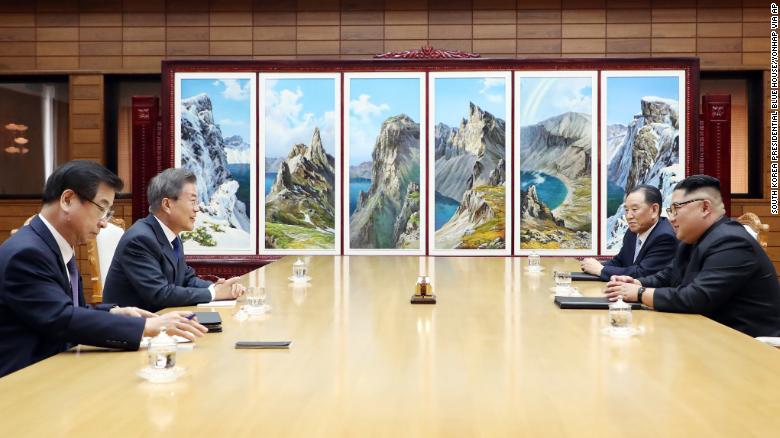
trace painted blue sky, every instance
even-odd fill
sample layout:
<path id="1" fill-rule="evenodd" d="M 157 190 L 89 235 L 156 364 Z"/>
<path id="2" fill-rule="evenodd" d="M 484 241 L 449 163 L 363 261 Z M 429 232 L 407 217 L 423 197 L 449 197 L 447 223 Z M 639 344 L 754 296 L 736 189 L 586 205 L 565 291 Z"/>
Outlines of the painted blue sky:
<path id="1" fill-rule="evenodd" d="M 416 78 L 352 78 L 350 82 L 349 110 L 350 124 L 350 154 L 349 161 L 350 165 L 356 165 L 371 160 L 371 154 L 382 124 L 388 117 L 405 114 L 416 122 L 420 123 L 420 80 Z"/>
<path id="2" fill-rule="evenodd" d="M 547 119 L 570 111 L 583 113 L 592 115 L 592 78 L 560 77 L 522 77 L 516 83 L 520 93 L 518 120 L 521 126 L 529 126 L 543 121 Z"/>
<path id="3" fill-rule="evenodd" d="M 261 93 L 261 105 L 265 105 L 265 119 L 263 125 L 266 130 L 259 135 L 265 135 L 266 157 L 287 157 L 293 145 L 300 143 L 310 145 L 315 126 L 319 128 L 323 146 L 329 154 L 334 155 L 335 135 L 335 80 L 330 78 L 292 78 L 267 80 L 265 93 Z"/>
<path id="4" fill-rule="evenodd" d="M 246 79 L 227 79 L 223 80 L 213 79 L 181 79 L 181 95 L 183 100 L 201 93 L 206 93 L 211 100 L 214 120 L 219 126 L 224 137 L 229 137 L 233 135 L 240 135 L 247 143 L 251 143 L 250 134 L 250 124 L 255 122 L 250 119 L 251 110 L 250 105 L 250 94 L 255 90 L 250 90 L 250 81 Z"/>
<path id="5" fill-rule="evenodd" d="M 506 100 L 505 96 L 506 84 L 505 78 L 435 78 L 435 124 L 444 123 L 452 127 L 458 127 L 462 119 L 468 117 L 469 102 L 473 102 L 481 108 L 497 117 L 506 121 Z"/>
<path id="6" fill-rule="evenodd" d="M 679 93 L 679 77 L 608 77 L 607 82 L 607 125 L 619 123 L 627 126 L 633 119 L 634 115 L 641 112 L 640 100 L 646 96 L 655 96 L 678 101 Z"/>

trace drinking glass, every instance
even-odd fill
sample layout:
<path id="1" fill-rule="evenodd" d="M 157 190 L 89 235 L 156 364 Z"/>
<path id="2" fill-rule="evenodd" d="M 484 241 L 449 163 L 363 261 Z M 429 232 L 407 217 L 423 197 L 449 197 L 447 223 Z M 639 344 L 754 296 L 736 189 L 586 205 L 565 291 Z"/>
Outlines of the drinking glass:
<path id="1" fill-rule="evenodd" d="M 532 252 L 528 257 L 528 272 L 537 272 L 541 271 L 541 258 L 538 253 Z"/>
<path id="2" fill-rule="evenodd" d="M 557 289 L 563 291 L 568 291 L 571 287 L 572 280 L 570 272 L 566 271 L 557 271 L 557 269 L 554 273 L 554 278 L 555 284 Z"/>

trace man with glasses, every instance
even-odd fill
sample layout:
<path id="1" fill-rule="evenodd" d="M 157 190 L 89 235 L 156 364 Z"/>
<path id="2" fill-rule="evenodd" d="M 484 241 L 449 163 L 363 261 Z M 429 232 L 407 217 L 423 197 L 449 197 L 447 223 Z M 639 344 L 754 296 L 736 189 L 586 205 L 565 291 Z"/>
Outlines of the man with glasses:
<path id="1" fill-rule="evenodd" d="M 773 265 L 757 241 L 749 235 L 741 224 L 725 216 L 725 211 L 720 192 L 720 182 L 715 178 L 704 175 L 693 175 L 677 184 L 672 196 L 672 203 L 667 212 L 680 243 L 672 263 L 656 274 L 635 279 L 629 276 L 616 276 L 607 285 L 606 294 L 612 301 L 621 295 L 625 301 L 638 301 L 659 311 L 690 313 L 698 313 L 751 336 L 780 336 L 780 285 Z"/>
<path id="2" fill-rule="evenodd" d="M 96 163 L 88 161 L 71 161 L 55 170 L 46 181 L 41 212 L 0 246 L 0 377 L 80 344 L 123 349 L 138 349 L 142 336 L 155 336 L 164 326 L 172 333 L 192 339 L 206 332 L 205 327 L 188 318 L 192 312 L 171 312 L 161 316 L 133 307 L 123 308 L 107 304 L 88 307 L 84 299 L 82 282 L 77 266 L 74 247 L 96 236 L 107 223 L 116 192 L 122 189 L 122 181 L 113 173 Z"/>
<path id="3" fill-rule="evenodd" d="M 613 275 L 625 275 L 633 277 L 639 277 L 654 274 L 663 268 L 673 256 L 677 243 L 674 232 L 668 220 L 660 216 L 662 205 L 662 194 L 658 188 L 650 185 L 638 185 L 630 190 L 624 199 L 625 211 L 625 218 L 629 228 L 624 235 L 623 242 L 620 252 L 612 259 L 602 264 L 594 258 L 586 258 L 581 263 L 582 272 L 599 276 L 602 281 L 608 281 Z"/>
<path id="4" fill-rule="evenodd" d="M 187 306 L 218 300 L 236 299 L 245 290 L 236 277 L 227 280 L 221 279 L 214 283 L 198 278 L 193 268 L 186 265 L 180 232 L 194 230 L 196 215 L 199 210 L 195 175 L 188 170 L 170 168 L 153 177 L 148 186 L 148 196 L 150 215 L 136 222 L 120 239 L 106 279 L 104 298 L 121 305 L 134 306 L 153 311 L 168 307 Z"/>

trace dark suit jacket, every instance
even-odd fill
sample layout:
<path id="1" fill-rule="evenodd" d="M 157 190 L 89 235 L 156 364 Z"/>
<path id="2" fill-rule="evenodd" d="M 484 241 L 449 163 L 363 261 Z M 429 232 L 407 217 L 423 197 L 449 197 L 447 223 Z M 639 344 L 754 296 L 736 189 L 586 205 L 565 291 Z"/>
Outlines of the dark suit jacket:
<path id="1" fill-rule="evenodd" d="M 639 278 L 643 286 L 656 288 L 654 292 L 654 308 L 660 311 L 692 313 L 699 313 L 725 325 L 752 336 L 780 336 L 780 286 L 773 264 L 756 240 L 749 235 L 740 223 L 724 217 L 710 227 L 696 244 L 691 245 L 680 243 L 673 262 L 655 275 Z"/>
<path id="2" fill-rule="evenodd" d="M 636 242 L 638 235 L 630 231 L 625 233 L 621 250 L 614 258 L 606 262 L 600 276 L 603 281 L 608 281 L 612 275 L 627 275 L 634 278 L 651 275 L 657 272 L 667 265 L 673 257 L 678 242 L 674 231 L 667 218 L 661 217 L 656 225 L 643 244 L 634 262 L 634 255 L 636 247 Z"/>
<path id="3" fill-rule="evenodd" d="M 112 348 L 138 349 L 145 323 L 144 319 L 112 314 L 106 312 L 111 305 L 90 308 L 85 305 L 81 279 L 79 279 L 79 303 L 73 303 L 70 283 L 60 250 L 52 234 L 40 218 L 36 216 L 29 225 L 22 228 L 0 246 L 0 377 L 63 351 L 76 344 L 84 344 Z"/>
<path id="4" fill-rule="evenodd" d="M 198 278 L 192 268 L 186 265 L 184 259 L 177 261 L 170 244 L 156 219 L 152 214 L 135 223 L 120 239 L 107 276 L 104 291 L 104 300 L 123 306 L 135 306 L 154 312 L 167 307 L 188 306 L 212 301 L 208 288 L 212 283 Z"/>

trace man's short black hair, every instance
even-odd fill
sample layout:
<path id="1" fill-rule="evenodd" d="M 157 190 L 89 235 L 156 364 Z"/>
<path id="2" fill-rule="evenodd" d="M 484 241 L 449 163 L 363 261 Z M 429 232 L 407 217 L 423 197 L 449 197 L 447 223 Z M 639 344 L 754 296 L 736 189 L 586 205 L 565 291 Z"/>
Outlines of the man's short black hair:
<path id="1" fill-rule="evenodd" d="M 706 188 L 710 188 L 714 189 L 718 192 L 720 192 L 720 182 L 717 178 L 707 175 L 698 174 L 700 175 L 691 175 L 681 181 L 675 186 L 674 190 L 683 190 L 686 195 L 699 189 Z"/>
<path id="2" fill-rule="evenodd" d="M 100 183 L 104 183 L 117 192 L 121 191 L 123 187 L 123 182 L 117 175 L 96 162 L 85 160 L 76 160 L 66 163 L 54 170 L 47 180 L 44 188 L 43 203 L 47 204 L 57 201 L 65 190 L 70 189 L 79 196 L 87 200 L 93 200 L 96 195 Z"/>
<path id="3" fill-rule="evenodd" d="M 648 205 L 658 204 L 660 208 L 663 204 L 663 200 L 661 191 L 655 186 L 642 184 L 634 187 L 625 195 L 627 196 L 636 192 L 642 191 L 644 195 L 645 201 Z"/>

